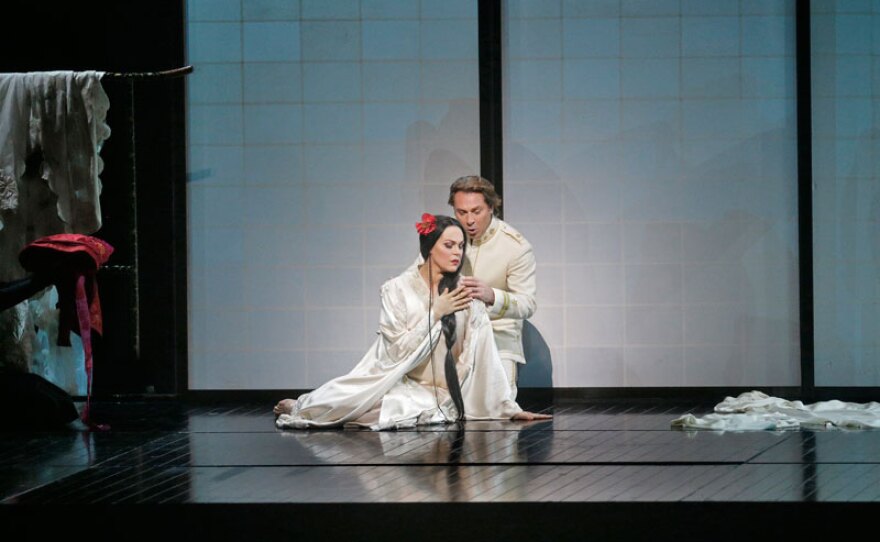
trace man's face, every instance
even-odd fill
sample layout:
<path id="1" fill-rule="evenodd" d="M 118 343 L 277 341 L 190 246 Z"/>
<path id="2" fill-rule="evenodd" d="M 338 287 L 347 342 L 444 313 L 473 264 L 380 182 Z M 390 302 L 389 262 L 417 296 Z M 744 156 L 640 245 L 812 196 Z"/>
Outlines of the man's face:
<path id="1" fill-rule="evenodd" d="M 492 214 L 492 210 L 486 203 L 484 196 L 480 193 L 459 191 L 455 193 L 453 199 L 453 206 L 456 218 L 461 222 L 467 232 L 470 239 L 476 239 L 483 235 L 491 222 Z"/>

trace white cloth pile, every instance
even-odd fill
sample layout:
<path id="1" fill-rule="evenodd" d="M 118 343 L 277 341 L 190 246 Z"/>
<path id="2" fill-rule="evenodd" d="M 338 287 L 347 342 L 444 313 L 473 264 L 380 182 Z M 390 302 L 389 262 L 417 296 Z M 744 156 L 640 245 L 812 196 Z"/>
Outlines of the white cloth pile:
<path id="1" fill-rule="evenodd" d="M 688 429 L 727 430 L 777 430 L 807 428 L 812 429 L 828 429 L 833 428 L 856 429 L 880 428 L 880 403 L 875 402 L 863 403 L 850 403 L 836 400 L 824 401 L 806 405 L 800 401 L 791 401 L 765 394 L 759 391 L 750 391 L 735 397 L 727 397 L 714 408 L 715 413 L 699 418 L 690 413 L 671 421 L 672 426 Z"/>

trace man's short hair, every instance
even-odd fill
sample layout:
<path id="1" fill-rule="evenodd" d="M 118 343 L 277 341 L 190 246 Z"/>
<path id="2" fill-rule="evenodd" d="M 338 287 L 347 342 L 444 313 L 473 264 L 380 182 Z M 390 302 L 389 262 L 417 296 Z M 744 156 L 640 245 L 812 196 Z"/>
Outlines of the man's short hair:
<path id="1" fill-rule="evenodd" d="M 472 175 L 458 178 L 451 184 L 449 195 L 448 204 L 454 207 L 454 197 L 456 193 L 461 192 L 478 193 L 482 194 L 487 205 L 492 209 L 494 214 L 498 215 L 502 203 L 501 199 L 496 192 L 494 186 L 486 179 L 479 176 Z"/>

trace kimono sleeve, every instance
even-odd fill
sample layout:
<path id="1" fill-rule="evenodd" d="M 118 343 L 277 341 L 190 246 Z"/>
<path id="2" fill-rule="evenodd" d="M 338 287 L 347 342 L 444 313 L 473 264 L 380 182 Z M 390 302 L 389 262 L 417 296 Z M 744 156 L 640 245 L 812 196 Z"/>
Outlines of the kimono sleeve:
<path id="1" fill-rule="evenodd" d="M 441 328 L 441 323 L 425 310 L 425 314 L 420 316 L 407 314 L 406 292 L 393 283 L 386 283 L 381 289 L 381 305 L 379 329 L 383 344 L 392 364 L 397 364 L 407 360 L 412 361 L 415 367 L 416 362 L 429 355 L 432 346 L 436 346 L 440 340 Z"/>

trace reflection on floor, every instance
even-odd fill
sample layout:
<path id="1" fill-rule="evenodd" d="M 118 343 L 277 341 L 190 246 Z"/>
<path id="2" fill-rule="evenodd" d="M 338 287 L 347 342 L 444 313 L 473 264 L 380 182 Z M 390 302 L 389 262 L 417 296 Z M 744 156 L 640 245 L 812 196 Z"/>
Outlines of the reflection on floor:
<path id="1" fill-rule="evenodd" d="M 735 502 L 752 506 L 744 511 L 752 520 L 782 518 L 789 512 L 806 530 L 802 509 L 766 506 L 775 503 L 811 507 L 851 502 L 874 509 L 880 501 L 880 431 L 772 432 L 715 433 L 671 430 L 670 420 L 685 413 L 705 414 L 710 405 L 618 402 L 555 405 L 552 422 L 467 422 L 463 427 L 449 426 L 393 432 L 345 431 L 277 431 L 268 404 L 229 404 L 201 406 L 159 402 L 97 404 L 94 418 L 112 425 L 107 433 L 6 433 L 0 442 L 0 512 L 37 512 L 47 505 L 66 505 L 74 508 L 137 504 L 126 513 L 135 514 L 152 504 L 180 504 L 184 507 L 150 509 L 190 515 L 201 504 L 218 503 L 248 505 L 255 518 L 265 514 L 325 516 L 343 529 L 339 513 L 303 505 L 348 505 L 345 517 L 372 516 L 368 503 L 433 503 L 432 513 L 441 513 L 449 503 L 504 503 L 541 509 L 541 520 L 529 520 L 533 530 L 555 516 L 570 524 L 588 522 L 593 531 L 605 521 L 604 533 L 651 533 L 648 527 L 632 521 L 631 514 L 653 514 L 670 524 L 675 516 L 710 511 L 676 537 L 711 527 L 711 503 L 724 505 L 719 517 L 726 517 Z M 566 539 L 565 532 L 540 526 L 537 538 Z M 512 529 L 521 508 L 503 508 L 513 514 L 501 523 Z M 530 529 L 513 529 L 507 539 L 525 538 Z M 486 530 L 492 521 L 481 515 L 472 520 Z M 216 517 L 234 513 L 211 508 Z M 572 533 L 572 540 L 588 533 L 584 530 Z M 614 502 L 630 508 L 608 508 Z M 468 508 L 463 518 L 481 508 Z M 274 503 L 276 508 L 255 508 Z"/>

